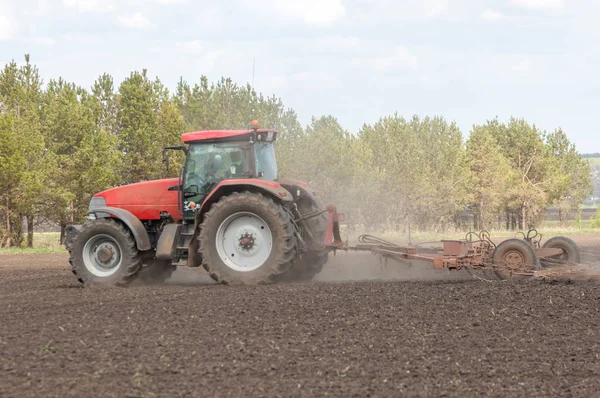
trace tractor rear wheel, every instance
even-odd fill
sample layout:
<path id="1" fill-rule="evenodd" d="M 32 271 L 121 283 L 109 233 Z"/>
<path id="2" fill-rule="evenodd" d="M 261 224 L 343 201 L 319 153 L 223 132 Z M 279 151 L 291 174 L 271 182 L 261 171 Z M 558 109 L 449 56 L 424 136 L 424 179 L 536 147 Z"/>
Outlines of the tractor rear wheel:
<path id="1" fill-rule="evenodd" d="M 275 282 L 283 274 L 288 271 L 296 254 L 296 238 L 292 221 L 288 212 L 282 205 L 259 193 L 244 192 L 240 193 L 236 192 L 230 195 L 222 197 L 205 215 L 199 236 L 199 248 L 203 266 L 215 281 L 226 284 L 262 284 Z"/>
<path id="2" fill-rule="evenodd" d="M 329 251 L 324 246 L 327 223 L 327 215 L 324 213 L 309 219 L 304 222 L 305 227 L 310 231 L 310 235 L 307 233 L 302 234 L 306 240 L 309 247 L 307 252 L 294 262 L 289 272 L 284 275 L 282 281 L 287 282 L 302 281 L 309 281 L 322 271 L 323 267 L 328 262 Z M 302 217 L 312 213 L 325 210 L 321 203 L 306 197 L 298 202 L 298 209 Z M 310 238 L 311 234 L 314 240 Z"/>
<path id="3" fill-rule="evenodd" d="M 563 265 L 567 263 L 581 263 L 581 254 L 578 246 L 573 240 L 565 236 L 556 236 L 548 240 L 543 244 L 542 248 L 553 248 L 562 249 L 562 254 L 544 258 L 541 261 L 543 266 L 549 267 L 559 265 Z M 546 259 L 550 261 L 543 261 Z"/>
<path id="4" fill-rule="evenodd" d="M 119 221 L 107 218 L 84 222 L 80 231 L 74 239 L 70 250 L 70 262 L 72 266 L 72 271 L 77 277 L 79 281 L 85 285 L 91 285 L 95 284 L 124 286 L 130 283 L 139 271 L 141 266 L 141 261 L 135 240 L 129 230 Z"/>
<path id="5" fill-rule="evenodd" d="M 527 242 L 519 239 L 508 239 L 499 244 L 494 251 L 492 259 L 495 266 L 498 267 L 495 271 L 496 275 L 501 279 L 516 278 L 521 278 L 517 275 L 513 275 L 514 272 L 525 272 L 540 268 L 540 262 L 533 249 Z"/>

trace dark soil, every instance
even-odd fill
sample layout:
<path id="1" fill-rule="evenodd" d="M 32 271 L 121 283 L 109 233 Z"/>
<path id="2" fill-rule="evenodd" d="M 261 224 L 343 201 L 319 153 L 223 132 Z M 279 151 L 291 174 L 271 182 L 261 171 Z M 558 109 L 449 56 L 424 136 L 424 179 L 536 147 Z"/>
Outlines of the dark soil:
<path id="1" fill-rule="evenodd" d="M 322 280 L 341 275 L 337 282 L 253 287 L 212 285 L 197 269 L 178 270 L 166 286 L 137 286 L 126 288 L 81 288 L 68 268 L 67 255 L 0 255 L 0 397 L 101 396 L 124 397 L 193 396 L 459 396 L 595 396 L 600 387 L 600 285 L 591 282 L 572 284 L 531 281 L 489 283 L 469 279 L 444 281 L 445 274 L 422 275 L 422 281 L 394 281 L 339 282 L 357 278 L 356 273 L 344 274 L 340 258 L 327 265 Z M 584 250 L 598 252 L 591 243 Z"/>

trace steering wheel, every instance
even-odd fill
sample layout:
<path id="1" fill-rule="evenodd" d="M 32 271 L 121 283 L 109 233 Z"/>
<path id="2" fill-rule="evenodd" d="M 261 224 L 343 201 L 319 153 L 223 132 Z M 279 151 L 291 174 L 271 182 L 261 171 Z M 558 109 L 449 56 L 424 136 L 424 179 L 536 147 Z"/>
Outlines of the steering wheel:
<path id="1" fill-rule="evenodd" d="M 205 183 L 198 174 L 194 173 L 190 173 L 188 177 L 188 186 L 192 186 L 193 185 L 197 186 L 199 191 L 203 187 Z"/>

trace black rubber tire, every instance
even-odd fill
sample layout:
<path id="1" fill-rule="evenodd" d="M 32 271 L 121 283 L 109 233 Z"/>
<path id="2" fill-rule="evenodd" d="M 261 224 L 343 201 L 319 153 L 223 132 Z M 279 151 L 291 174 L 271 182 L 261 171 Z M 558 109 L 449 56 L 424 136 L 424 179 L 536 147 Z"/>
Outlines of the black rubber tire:
<path id="1" fill-rule="evenodd" d="M 521 256 L 528 271 L 532 268 L 537 269 L 541 268 L 539 260 L 533 248 L 526 242 L 520 239 L 509 239 L 500 243 L 493 252 L 492 260 L 495 265 L 502 265 L 506 255 L 512 252 L 517 253 Z M 495 273 L 500 279 L 517 278 L 521 279 L 521 276 L 512 275 L 512 273 L 505 271 L 500 271 L 496 270 Z"/>
<path id="2" fill-rule="evenodd" d="M 204 217 L 199 236 L 199 249 L 202 259 L 202 265 L 215 281 L 225 284 L 247 284 L 251 285 L 272 283 L 277 281 L 281 276 L 290 269 L 292 262 L 296 256 L 296 237 L 294 231 L 294 227 L 289 214 L 282 205 L 259 193 L 245 191 L 241 193 L 235 192 L 230 195 L 222 197 L 218 202 L 214 204 Z M 227 266 L 218 253 L 216 245 L 217 234 L 219 227 L 229 216 L 239 212 L 248 212 L 257 215 L 268 225 L 272 235 L 272 248 L 268 258 L 259 268 L 246 272 L 237 271 Z"/>
<path id="3" fill-rule="evenodd" d="M 176 265 L 169 260 L 154 260 L 148 265 L 143 267 L 140 271 L 138 275 L 138 279 L 144 284 L 149 285 L 162 284 L 168 280 L 176 269 Z"/>
<path id="4" fill-rule="evenodd" d="M 130 284 L 141 268 L 141 262 L 140 255 L 137 249 L 136 243 L 130 231 L 120 222 L 111 218 L 101 218 L 101 219 L 86 221 L 79 232 L 74 239 L 71 248 L 69 261 L 72 267 L 72 271 L 80 282 L 84 285 L 103 285 L 124 286 Z M 86 268 L 83 258 L 83 250 L 89 239 L 99 234 L 105 234 L 111 236 L 118 244 L 121 250 L 121 264 L 116 272 L 109 276 L 105 277 L 101 277 L 93 274 Z"/>
<path id="5" fill-rule="evenodd" d="M 303 235 L 307 241 L 310 249 L 293 263 L 290 271 L 285 274 L 282 281 L 287 282 L 304 282 L 312 280 L 315 276 L 321 272 L 329 257 L 329 250 L 325 249 L 323 245 L 325 238 L 327 223 L 327 215 L 324 213 L 305 221 L 305 222 L 316 242 L 311 242 L 308 233 Z M 318 211 L 322 211 L 326 209 L 317 201 L 313 201 L 310 197 L 305 197 L 297 203 L 299 212 L 303 216 Z"/>
<path id="6" fill-rule="evenodd" d="M 563 255 L 558 259 L 562 262 L 574 263 L 578 264 L 581 263 L 581 253 L 579 248 L 577 244 L 571 239 L 565 236 L 557 236 L 547 240 L 543 245 L 542 248 L 559 248 L 563 250 Z M 557 265 L 550 262 L 546 262 L 542 257 L 541 261 L 543 266 L 550 266 Z"/>

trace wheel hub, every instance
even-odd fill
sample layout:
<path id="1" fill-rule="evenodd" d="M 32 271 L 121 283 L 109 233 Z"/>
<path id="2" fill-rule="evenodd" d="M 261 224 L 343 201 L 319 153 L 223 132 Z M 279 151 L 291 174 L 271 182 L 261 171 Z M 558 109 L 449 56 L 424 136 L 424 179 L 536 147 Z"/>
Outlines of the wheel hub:
<path id="1" fill-rule="evenodd" d="M 255 247 L 255 245 L 256 237 L 252 234 L 245 232 L 239 239 L 239 247 L 243 250 L 249 252 Z"/>
<path id="2" fill-rule="evenodd" d="M 105 264 L 109 263 L 114 256 L 114 252 L 112 246 L 108 245 L 103 245 L 98 248 L 96 256 L 99 261 L 104 264 Z"/>
<path id="3" fill-rule="evenodd" d="M 523 267 L 525 263 L 525 260 L 521 253 L 514 251 L 509 251 L 504 257 L 504 264 L 509 268 L 514 269 L 518 269 Z"/>
<path id="4" fill-rule="evenodd" d="M 119 245 L 113 237 L 103 234 L 92 236 L 85 244 L 83 250 L 83 261 L 86 268 L 94 275 L 100 277 L 106 277 L 115 273 L 120 267 L 122 260 L 122 253 Z"/>
<path id="5" fill-rule="evenodd" d="M 224 263 L 233 270 L 241 272 L 247 272 L 255 270 L 261 267 L 267 260 L 271 252 L 272 246 L 272 237 L 270 229 L 265 221 L 255 214 L 248 212 L 240 212 L 231 215 L 225 219 L 219 227 L 217 232 L 216 243 L 216 247 L 219 255 Z"/>

